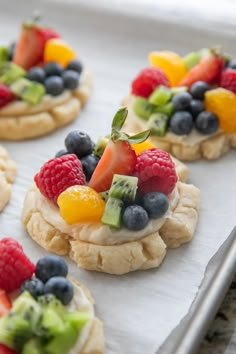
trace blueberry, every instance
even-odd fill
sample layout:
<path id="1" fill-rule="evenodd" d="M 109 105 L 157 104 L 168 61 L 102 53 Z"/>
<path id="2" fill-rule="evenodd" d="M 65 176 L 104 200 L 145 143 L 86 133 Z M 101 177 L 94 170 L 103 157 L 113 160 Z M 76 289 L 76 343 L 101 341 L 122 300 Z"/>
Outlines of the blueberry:
<path id="1" fill-rule="evenodd" d="M 58 76 L 51 76 L 47 78 L 46 78 L 44 83 L 46 90 L 47 93 L 53 96 L 56 96 L 61 94 L 64 90 L 64 84 L 62 78 Z"/>
<path id="2" fill-rule="evenodd" d="M 190 104 L 192 97 L 188 92 L 183 92 L 178 94 L 177 94 L 173 97 L 172 102 L 173 106 L 175 110 L 183 110 L 188 108 Z"/>
<path id="3" fill-rule="evenodd" d="M 61 76 L 62 72 L 63 74 L 63 69 L 61 65 L 59 63 L 55 62 L 51 62 L 47 63 L 44 67 L 44 69 L 46 76 Z"/>
<path id="4" fill-rule="evenodd" d="M 70 90 L 73 90 L 77 88 L 79 84 L 79 74 L 76 72 L 72 70 L 65 70 L 62 74 L 62 78 L 64 82 L 64 87 Z"/>
<path id="5" fill-rule="evenodd" d="M 47 281 L 44 286 L 44 293 L 47 294 L 51 294 L 55 295 L 55 297 L 61 301 L 63 305 L 68 305 L 73 298 L 74 292 L 73 286 L 71 282 L 67 279 L 63 277 L 59 276 L 54 276 Z"/>
<path id="6" fill-rule="evenodd" d="M 186 111 L 179 111 L 175 113 L 174 113 L 170 120 L 170 131 L 178 135 L 182 135 L 189 134 L 191 131 L 193 127 L 193 119 L 192 114 Z"/>
<path id="7" fill-rule="evenodd" d="M 68 273 L 68 267 L 66 263 L 63 258 L 60 257 L 55 255 L 49 255 L 42 258 L 37 262 L 35 272 L 36 277 L 40 279 L 44 283 L 49 279 L 55 276 L 59 276 L 66 277 Z"/>
<path id="8" fill-rule="evenodd" d="M 149 220 L 148 214 L 146 210 L 143 207 L 139 205 L 130 205 L 125 208 L 122 219 L 124 225 L 127 229 L 136 231 L 144 229 L 147 224 Z"/>
<path id="9" fill-rule="evenodd" d="M 87 183 L 90 179 L 99 161 L 99 158 L 96 156 L 92 154 L 86 156 L 82 158 L 81 157 L 82 168 L 83 166 L 83 171 L 86 177 L 86 179 Z"/>
<path id="10" fill-rule="evenodd" d="M 34 278 L 27 280 L 22 284 L 20 291 L 21 292 L 27 291 L 35 298 L 44 294 L 44 286 L 43 282 L 40 279 Z"/>
<path id="11" fill-rule="evenodd" d="M 212 133 L 216 132 L 219 126 L 219 122 L 218 118 L 215 114 L 211 112 L 203 111 L 197 117 L 195 122 L 195 126 L 198 131 L 203 134 L 212 134 Z"/>
<path id="12" fill-rule="evenodd" d="M 13 60 L 15 50 L 16 46 L 16 42 L 13 42 L 9 45 L 8 50 L 8 60 L 11 61 Z"/>
<path id="13" fill-rule="evenodd" d="M 192 99 L 190 103 L 189 111 L 190 111 L 193 117 L 194 118 L 205 109 L 204 104 L 201 100 L 193 99 Z"/>
<path id="14" fill-rule="evenodd" d="M 83 68 L 82 64 L 81 62 L 77 60 L 74 60 L 70 62 L 69 63 L 67 67 L 67 69 L 75 71 L 79 74 L 82 72 Z"/>
<path id="15" fill-rule="evenodd" d="M 200 99 L 200 100 L 204 98 L 205 92 L 209 90 L 210 88 L 208 84 L 206 82 L 202 81 L 199 81 L 195 83 L 191 86 L 190 92 L 195 99 Z"/>
<path id="16" fill-rule="evenodd" d="M 32 67 L 32 69 L 31 67 L 27 73 L 27 77 L 29 80 L 39 82 L 43 84 L 45 80 L 45 71 L 40 67 Z"/>
<path id="17" fill-rule="evenodd" d="M 236 59 L 233 59 L 229 61 L 227 67 L 228 68 L 230 68 L 236 70 Z"/>
<path id="18" fill-rule="evenodd" d="M 84 157 L 85 156 L 91 154 L 93 150 L 94 144 L 89 135 L 83 132 L 81 132 L 77 130 L 70 132 L 67 136 L 65 140 L 65 145 L 68 152 L 76 154 L 78 158 Z"/>
<path id="19" fill-rule="evenodd" d="M 63 149 L 60 150 L 56 153 L 55 158 L 61 157 L 61 156 L 69 154 L 67 150 Z"/>
<path id="20" fill-rule="evenodd" d="M 148 213 L 150 218 L 159 218 L 163 216 L 165 214 L 168 209 L 169 205 L 169 201 L 168 197 L 164 194 L 160 192 L 150 192 L 146 194 L 145 194 L 143 198 L 143 205 L 145 209 Z"/>

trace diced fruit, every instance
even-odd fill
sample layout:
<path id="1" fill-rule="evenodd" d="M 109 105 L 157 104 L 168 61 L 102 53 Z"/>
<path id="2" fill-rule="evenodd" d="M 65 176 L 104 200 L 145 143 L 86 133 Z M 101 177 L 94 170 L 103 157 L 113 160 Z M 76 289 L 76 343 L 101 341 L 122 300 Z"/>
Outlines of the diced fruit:
<path id="1" fill-rule="evenodd" d="M 171 87 L 176 86 L 179 82 L 186 74 L 187 72 L 184 61 L 180 56 L 173 52 L 168 51 L 164 51 L 158 52 L 159 51 L 155 52 L 151 52 L 149 55 L 149 61 L 152 66 L 157 67 L 163 70 L 163 71 L 167 77 L 170 83 Z"/>
<path id="2" fill-rule="evenodd" d="M 72 186 L 60 194 L 57 201 L 60 210 L 60 214 L 65 221 L 69 224 L 88 222 L 100 222 L 102 216 L 105 208 L 105 204 L 100 194 L 93 189 L 87 186 Z"/>
<path id="3" fill-rule="evenodd" d="M 160 106 L 165 105 L 170 99 L 172 95 L 171 90 L 164 86 L 159 86 L 151 95 L 148 100 L 151 103 L 155 105 Z"/>
<path id="4" fill-rule="evenodd" d="M 13 350 L 2 344 L 0 344 L 0 354 L 17 354 L 17 352 Z"/>
<path id="5" fill-rule="evenodd" d="M 109 191 L 109 197 L 120 199 L 123 201 L 132 202 L 134 202 L 136 194 L 137 187 L 138 181 L 137 177 L 114 174 L 111 187 Z"/>
<path id="6" fill-rule="evenodd" d="M 185 86 L 178 86 L 180 87 L 176 86 L 178 87 L 173 87 L 171 88 L 171 92 L 173 96 L 178 94 L 181 93 L 188 91 L 188 88 Z"/>
<path id="7" fill-rule="evenodd" d="M 45 75 L 48 76 L 61 76 L 63 72 L 63 67 L 57 62 L 51 61 L 53 62 L 49 62 L 46 64 L 44 66 Z"/>
<path id="8" fill-rule="evenodd" d="M 167 195 L 172 192 L 175 187 L 177 181 L 177 177 L 176 173 L 175 166 L 169 154 L 163 150 L 157 149 L 153 149 L 142 152 L 137 158 L 137 163 L 133 175 L 138 177 L 139 180 L 138 187 L 140 193 L 143 194 L 154 191 L 157 192 L 161 192 Z"/>
<path id="9" fill-rule="evenodd" d="M 190 53 L 183 58 L 184 63 L 187 69 L 187 70 L 191 70 L 192 68 L 198 64 L 201 58 L 201 56 L 200 52 L 192 52 Z"/>
<path id="10" fill-rule="evenodd" d="M 43 84 L 45 80 L 45 71 L 40 67 L 34 66 L 36 67 L 29 68 L 31 69 L 27 72 L 27 76 L 26 76 L 28 80 L 35 81 Z"/>
<path id="11" fill-rule="evenodd" d="M 192 99 L 190 103 L 189 111 L 190 111 L 194 119 L 195 118 L 196 118 L 200 112 L 201 113 L 205 109 L 204 104 L 201 100 L 196 99 Z"/>
<path id="12" fill-rule="evenodd" d="M 202 81 L 197 81 L 191 86 L 190 91 L 190 92 L 193 97 L 193 98 L 201 100 L 204 99 L 205 94 L 210 88 L 210 87 L 206 82 Z"/>
<path id="13" fill-rule="evenodd" d="M 45 89 L 43 85 L 37 82 L 35 82 L 28 80 L 24 78 L 21 78 L 14 82 L 10 87 L 11 91 L 18 97 L 30 104 L 36 104 L 40 102 L 42 98 L 45 94 Z"/>
<path id="14" fill-rule="evenodd" d="M 109 197 L 106 203 L 105 209 L 101 220 L 102 223 L 110 226 L 116 228 L 120 228 L 121 226 L 122 211 L 123 207 L 124 204 L 122 200 L 115 198 Z"/>
<path id="15" fill-rule="evenodd" d="M 78 130 L 74 130 L 67 135 L 65 139 L 65 145 L 67 149 L 68 152 L 71 153 L 76 154 L 76 155 L 79 159 L 83 157 L 92 153 L 93 151 L 94 144 L 92 140 L 88 134 L 80 131 Z"/>
<path id="16" fill-rule="evenodd" d="M 134 102 L 133 105 L 133 110 L 136 115 L 141 118 L 145 120 L 148 120 L 151 114 L 154 110 L 155 106 L 148 101 L 148 100 L 141 97 L 137 97 Z"/>
<path id="17" fill-rule="evenodd" d="M 33 338 L 28 341 L 27 341 L 23 347 L 22 352 L 21 354 L 42 354 L 43 352 L 43 348 L 41 342 L 39 338 Z"/>
<path id="18" fill-rule="evenodd" d="M 20 289 L 21 294 L 22 293 L 25 291 L 27 291 L 36 299 L 40 296 L 44 294 L 44 285 L 42 281 L 40 279 L 36 278 L 32 278 L 30 279 L 25 281 L 22 285 Z"/>
<path id="19" fill-rule="evenodd" d="M 161 137 L 165 135 L 166 133 L 169 119 L 168 116 L 162 113 L 153 113 L 150 117 L 147 123 L 148 127 L 151 131 L 151 135 L 159 136 Z"/>
<path id="20" fill-rule="evenodd" d="M 226 89 L 231 91 L 236 94 L 236 69 L 232 69 L 228 68 L 230 69 L 225 69 L 222 73 L 220 81 L 220 86 Z"/>
<path id="21" fill-rule="evenodd" d="M 212 112 L 219 118 L 220 127 L 224 132 L 229 133 L 236 133 L 236 95 L 230 91 L 223 88 L 217 88 L 206 92 L 205 97 L 205 109 L 210 112 Z"/>
<path id="22" fill-rule="evenodd" d="M 143 230 L 148 223 L 149 219 L 147 211 L 141 206 L 139 205 L 131 205 L 126 207 L 123 214 L 122 221 L 125 227 L 130 230 L 135 231 Z"/>
<path id="23" fill-rule="evenodd" d="M 131 93 L 137 96 L 142 96 L 140 97 L 148 98 L 157 87 L 161 85 L 169 87 L 169 82 L 166 76 L 163 71 L 159 68 L 145 68 L 147 69 L 143 69 L 133 81 L 131 87 Z"/>
<path id="24" fill-rule="evenodd" d="M 68 305 L 71 301 L 73 299 L 74 293 L 74 289 L 72 284 L 69 280 L 64 277 L 60 276 L 55 276 L 51 278 L 45 283 L 44 290 L 45 294 L 51 294 L 55 295 L 55 297 L 61 301 L 63 305 Z"/>
<path id="25" fill-rule="evenodd" d="M 5 290 L 1 289 L 0 290 L 0 317 L 4 316 L 7 312 L 8 313 L 12 306 L 11 303 L 11 301 L 7 294 Z"/>
<path id="26" fill-rule="evenodd" d="M 195 122 L 195 126 L 198 131 L 203 134 L 211 134 L 215 133 L 218 129 L 219 125 L 219 121 L 217 117 L 214 113 L 205 111 L 202 111 L 197 117 Z"/>
<path id="27" fill-rule="evenodd" d="M 150 218 L 159 218 L 163 216 L 167 211 L 169 206 L 169 201 L 168 197 L 164 194 L 159 192 L 150 192 L 146 194 L 145 194 L 143 198 L 143 205 L 146 211 L 147 211 Z"/>
<path id="28" fill-rule="evenodd" d="M 166 115 L 168 117 L 169 117 L 173 114 L 174 110 L 174 107 L 172 102 L 168 102 L 168 103 L 162 106 L 156 106 L 154 110 L 154 112 L 158 113 L 162 113 Z"/>
<path id="29" fill-rule="evenodd" d="M 24 253 L 22 248 L 16 240 L 7 238 L 3 238 L 0 242 L 0 288 L 8 292 L 15 291 L 13 290 L 19 289 L 23 282 L 31 277 L 35 269 L 34 265 Z"/>
<path id="30" fill-rule="evenodd" d="M 227 68 L 228 68 L 236 70 L 236 59 L 233 59 L 229 61 Z"/>
<path id="31" fill-rule="evenodd" d="M 72 60 L 74 61 L 70 61 L 67 66 L 67 69 L 70 70 L 76 71 L 78 74 L 82 74 L 81 73 L 83 69 L 83 67 L 81 62 L 77 60 Z"/>
<path id="32" fill-rule="evenodd" d="M 64 41 L 60 39 L 52 39 L 48 40 L 45 46 L 44 53 L 44 61 L 47 62 L 55 61 L 59 63 L 64 67 L 66 67 L 72 60 L 76 58 L 76 54 L 68 44 Z"/>
<path id="33" fill-rule="evenodd" d="M 66 89 L 73 90 L 77 88 L 79 84 L 79 74 L 76 72 L 72 70 L 66 70 L 62 73 L 62 77 L 64 84 L 64 86 Z"/>
<path id="34" fill-rule="evenodd" d="M 143 142 L 138 144 L 131 144 L 132 147 L 135 151 L 136 155 L 138 155 L 144 151 L 144 150 L 148 150 L 156 147 L 148 140 L 147 140 Z"/>
<path id="35" fill-rule="evenodd" d="M 190 112 L 184 111 L 179 111 L 175 113 L 174 113 L 170 120 L 170 126 L 169 124 L 170 131 L 178 135 L 185 135 L 189 134 L 192 130 L 194 125 L 193 122 L 193 118 Z"/>
<path id="36" fill-rule="evenodd" d="M 102 192 L 99 193 L 104 201 L 107 202 L 107 201 L 109 197 L 109 190 Z"/>
<path id="37" fill-rule="evenodd" d="M 62 78 L 58 76 L 50 76 L 45 79 L 45 87 L 47 94 L 49 94 L 53 96 L 57 96 L 63 93 L 64 89 L 64 83 Z"/>
<path id="38" fill-rule="evenodd" d="M 94 149 L 94 155 L 95 155 L 100 158 L 102 155 L 109 140 L 109 137 L 99 137 Z"/>
<path id="39" fill-rule="evenodd" d="M 192 97 L 188 92 L 183 92 L 178 94 L 173 97 L 172 102 L 173 105 L 175 110 L 184 110 L 188 108 L 189 108 Z"/>
<path id="40" fill-rule="evenodd" d="M 0 83 L 0 108 L 6 105 L 11 102 L 15 99 L 15 97 L 14 95 L 8 87 Z"/>
<path id="41" fill-rule="evenodd" d="M 50 200 L 56 204 L 59 194 L 71 186 L 76 185 L 85 185 L 86 181 L 85 176 L 83 172 L 82 165 L 80 161 L 75 154 L 68 154 L 57 158 L 55 158 L 48 161 L 42 166 L 39 172 L 35 175 L 34 180 L 38 188 L 43 195 Z"/>
<path id="42" fill-rule="evenodd" d="M 8 62 L 3 62 L 5 63 L 0 63 L 0 82 L 5 83 L 3 84 L 9 85 L 13 83 L 17 80 L 25 76 L 26 72 L 20 67 L 12 63 Z"/>
<path id="43" fill-rule="evenodd" d="M 99 161 L 99 158 L 96 156 L 92 154 L 90 154 L 85 156 L 80 159 L 83 167 L 83 169 L 86 179 L 87 183 L 90 180 L 93 173 Z"/>
<path id="44" fill-rule="evenodd" d="M 37 278 L 41 280 L 44 283 L 51 278 L 55 276 L 59 276 L 66 277 L 68 273 L 68 266 L 64 259 L 63 258 L 56 255 L 50 255 L 40 258 L 39 260 L 36 264 L 35 274 Z"/>
<path id="45" fill-rule="evenodd" d="M 0 47 L 0 62 L 3 62 L 8 61 L 9 53 L 8 48 L 6 47 Z"/>
<path id="46" fill-rule="evenodd" d="M 203 81 L 209 84 L 211 84 L 215 83 L 219 80 L 220 74 L 223 68 L 224 64 L 224 62 L 222 58 L 217 55 L 213 53 L 206 57 L 203 57 L 200 62 L 189 71 L 186 75 L 178 84 L 178 86 L 186 86 L 190 88 L 195 82 L 199 81 Z"/>

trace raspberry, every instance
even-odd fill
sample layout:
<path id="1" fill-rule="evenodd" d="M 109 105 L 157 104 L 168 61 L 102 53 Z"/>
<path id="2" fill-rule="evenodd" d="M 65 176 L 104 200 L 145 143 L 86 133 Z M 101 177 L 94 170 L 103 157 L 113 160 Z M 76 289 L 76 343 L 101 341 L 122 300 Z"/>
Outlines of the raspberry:
<path id="1" fill-rule="evenodd" d="M 227 69 L 223 71 L 221 76 L 220 85 L 222 87 L 233 92 L 234 93 L 236 93 L 236 70 L 232 69 Z"/>
<path id="2" fill-rule="evenodd" d="M 164 73 L 161 69 L 157 68 L 147 68 L 142 70 L 139 74 L 133 81 L 131 86 L 131 90 L 132 94 L 146 98 L 148 98 L 152 93 L 158 86 L 163 85 L 169 87 L 169 81 Z"/>
<path id="3" fill-rule="evenodd" d="M 35 175 L 34 180 L 41 193 L 47 198 L 55 203 L 56 203 L 59 195 L 66 189 L 71 186 L 76 185 L 85 185 L 86 181 L 81 162 L 80 161 L 75 154 L 68 154 L 63 156 L 49 160 L 42 166 L 39 172 Z"/>
<path id="4" fill-rule="evenodd" d="M 177 177 L 176 173 L 175 166 L 168 153 L 159 149 L 152 148 L 154 149 L 147 150 L 141 153 L 137 158 L 137 163 L 134 172 L 134 176 L 138 177 L 138 187 L 141 194 L 145 194 L 149 192 L 161 192 L 168 195 L 170 193 L 171 193 L 175 186 L 177 181 Z"/>
<path id="5" fill-rule="evenodd" d="M 13 94 L 7 86 L 3 84 L 0 84 L 0 107 L 2 107 L 9 103 L 10 102 L 14 100 L 14 96 Z"/>
<path id="6" fill-rule="evenodd" d="M 11 238 L 5 238 L 0 241 L 0 288 L 8 292 L 10 292 L 20 288 L 24 281 L 31 278 L 33 274 L 35 269 L 34 265 L 24 253 L 22 246 L 15 240 Z"/>

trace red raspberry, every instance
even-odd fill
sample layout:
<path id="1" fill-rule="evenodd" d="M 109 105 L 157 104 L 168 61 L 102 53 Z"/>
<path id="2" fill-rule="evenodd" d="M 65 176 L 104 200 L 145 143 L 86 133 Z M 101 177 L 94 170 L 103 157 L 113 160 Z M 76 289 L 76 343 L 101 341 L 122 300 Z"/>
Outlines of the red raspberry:
<path id="1" fill-rule="evenodd" d="M 132 94 L 146 98 L 148 98 L 152 93 L 158 86 L 163 85 L 169 87 L 169 81 L 162 70 L 158 68 L 154 68 L 150 67 L 152 68 L 147 68 L 142 70 L 139 74 L 133 81 L 131 86 L 131 90 Z"/>
<path id="2" fill-rule="evenodd" d="M 0 344 L 0 354 L 17 354 L 17 352 L 9 348 L 2 344 Z"/>
<path id="3" fill-rule="evenodd" d="M 86 179 L 83 170 L 82 165 L 80 161 L 75 154 L 68 154 L 57 158 L 52 159 L 46 162 L 41 168 L 39 172 L 35 175 L 34 180 L 41 193 L 47 198 L 52 201 L 56 203 L 59 195 L 60 194 L 69 187 L 75 185 L 86 185 Z"/>
<path id="4" fill-rule="evenodd" d="M 167 152 L 157 149 L 153 148 L 153 149 L 143 151 L 140 155 L 137 156 L 137 163 L 134 172 L 134 176 L 138 176 L 138 187 L 141 194 L 145 194 L 149 192 L 156 191 L 169 195 L 167 194 L 171 193 L 175 186 L 177 181 L 177 177 L 175 167 L 175 165 Z"/>
<path id="5" fill-rule="evenodd" d="M 2 84 L 0 84 L 0 107 L 2 107 L 9 103 L 9 102 L 13 101 L 15 97 L 14 96 L 14 95 L 6 85 Z"/>
<path id="6" fill-rule="evenodd" d="M 236 95 L 236 70 L 232 69 L 228 68 L 230 69 L 225 69 L 222 73 L 220 82 L 220 86 L 235 93 Z"/>
<path id="7" fill-rule="evenodd" d="M 24 253 L 21 245 L 15 240 L 11 238 L 3 238 L 0 242 L 0 288 L 6 291 L 6 292 L 10 292 L 20 288 L 20 287 L 24 281 L 31 278 L 35 270 L 35 266 Z"/>

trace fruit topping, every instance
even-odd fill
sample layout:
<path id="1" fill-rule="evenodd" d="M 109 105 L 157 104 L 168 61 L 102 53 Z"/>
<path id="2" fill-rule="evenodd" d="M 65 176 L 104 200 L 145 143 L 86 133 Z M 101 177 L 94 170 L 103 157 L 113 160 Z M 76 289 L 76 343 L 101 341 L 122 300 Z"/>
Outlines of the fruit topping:
<path id="1" fill-rule="evenodd" d="M 132 202 L 136 201 L 135 200 L 136 192 L 137 189 L 138 179 L 137 177 L 114 174 L 111 187 L 110 186 L 109 193 L 109 197 L 120 199 L 123 201 Z"/>
<path id="2" fill-rule="evenodd" d="M 115 228 L 119 228 L 121 227 L 121 223 L 122 213 L 124 202 L 120 199 L 114 198 L 109 196 L 106 202 L 105 208 L 101 221 L 102 223 L 110 226 Z"/>
<path id="3" fill-rule="evenodd" d="M 50 62 L 45 65 L 44 66 L 45 75 L 48 76 L 61 76 L 63 72 L 63 67 L 58 63 L 55 61 Z"/>
<path id="4" fill-rule="evenodd" d="M 236 59 L 233 59 L 229 61 L 227 67 L 228 68 L 236 70 Z"/>
<path id="5" fill-rule="evenodd" d="M 25 281 L 22 285 L 20 289 L 21 294 L 22 293 L 25 291 L 27 291 L 36 299 L 40 296 L 44 294 L 44 285 L 42 281 L 40 279 L 36 278 L 32 278 L 30 279 Z"/>
<path id="6" fill-rule="evenodd" d="M 192 68 L 198 64 L 201 59 L 201 53 L 199 52 L 192 52 L 188 54 L 187 54 L 183 59 L 185 66 L 186 67 L 188 71 L 192 69 Z"/>
<path id="7" fill-rule="evenodd" d="M 64 87 L 67 89 L 72 90 L 76 89 L 79 84 L 79 75 L 76 71 L 70 70 L 65 70 L 62 74 L 62 78 L 64 83 Z"/>
<path id="8" fill-rule="evenodd" d="M 26 72 L 20 67 L 12 63 L 8 62 L 3 62 L 5 63 L 0 63 L 0 82 L 1 82 L 6 85 L 9 85 L 15 82 L 16 80 L 21 78 L 25 76 Z"/>
<path id="9" fill-rule="evenodd" d="M 78 158 L 80 158 L 90 154 L 93 152 L 94 143 L 93 142 L 88 134 L 77 130 L 69 133 L 65 139 L 65 144 L 66 148 L 69 153 L 76 154 Z"/>
<path id="10" fill-rule="evenodd" d="M 148 100 L 141 97 L 137 97 L 134 102 L 133 107 L 134 113 L 144 120 L 148 120 L 151 114 L 154 112 L 155 106 L 148 101 Z"/>
<path id="11" fill-rule="evenodd" d="M 170 99 L 172 95 L 172 93 L 170 89 L 164 86 L 159 86 L 150 96 L 148 101 L 152 104 L 159 106 L 165 105 Z"/>
<path id="12" fill-rule="evenodd" d="M 210 88 L 210 87 L 206 82 L 202 81 L 197 81 L 191 86 L 190 91 L 191 94 L 193 98 L 201 100 L 204 99 L 205 94 Z"/>
<path id="13" fill-rule="evenodd" d="M 81 73 L 83 69 L 82 63 L 79 61 L 77 60 L 73 60 L 69 62 L 67 66 L 67 69 L 70 70 L 76 71 L 78 74 L 82 74 Z"/>
<path id="14" fill-rule="evenodd" d="M 0 354 L 17 354 L 15 351 L 9 348 L 2 344 L 0 344 Z"/>
<path id="15" fill-rule="evenodd" d="M 234 69 L 228 68 L 224 70 L 221 75 L 220 86 L 226 89 L 231 91 L 236 94 L 236 69 Z"/>
<path id="16" fill-rule="evenodd" d="M 0 242 L 0 288 L 8 292 L 14 291 L 19 288 L 24 281 L 31 278 L 32 274 L 34 273 L 35 267 L 33 263 L 28 259 L 19 243 L 16 240 L 8 238 L 3 238 Z"/>
<path id="17" fill-rule="evenodd" d="M 8 87 L 0 83 L 0 108 L 6 105 L 10 102 L 14 100 L 15 98 L 14 94 L 12 93 Z"/>
<path id="18" fill-rule="evenodd" d="M 158 191 L 168 195 L 172 192 L 175 186 L 177 181 L 177 177 L 175 169 L 175 166 L 168 153 L 159 149 L 153 149 L 142 152 L 137 158 L 137 162 L 134 171 L 133 175 L 138 177 L 138 188 L 140 193 L 145 194 L 154 191 Z"/>
<path id="19" fill-rule="evenodd" d="M 46 78 L 44 83 L 47 94 L 49 94 L 53 96 L 57 96 L 63 93 L 64 89 L 64 83 L 62 78 L 58 76 L 51 76 Z"/>
<path id="20" fill-rule="evenodd" d="M 34 179 L 37 186 L 42 194 L 47 198 L 53 202 L 56 203 L 59 195 L 70 186 L 79 185 L 85 185 L 86 180 L 83 172 L 82 165 L 80 161 L 75 154 L 68 154 L 57 158 L 51 159 L 42 166 L 39 172 L 35 175 Z"/>
<path id="21" fill-rule="evenodd" d="M 6 314 L 7 313 L 8 313 L 11 308 L 11 301 L 8 295 L 5 290 L 1 289 L 0 290 L 0 318 Z M 1 354 L 1 350 L 0 352 Z"/>
<path id="22" fill-rule="evenodd" d="M 93 154 L 89 154 L 81 158 L 82 168 L 83 166 L 83 171 L 85 175 L 87 183 L 90 180 L 93 173 L 99 161 L 99 158 Z"/>
<path id="23" fill-rule="evenodd" d="M 136 231 L 144 229 L 145 227 L 148 223 L 149 219 L 147 211 L 141 206 L 139 205 L 135 205 L 135 204 L 126 207 L 123 214 L 122 221 L 125 227 L 130 230 Z"/>
<path id="24" fill-rule="evenodd" d="M 153 113 L 149 118 L 147 125 L 150 130 L 152 135 L 163 136 L 165 135 L 168 127 L 168 123 L 169 119 L 167 115 L 163 113 Z"/>
<path id="25" fill-rule="evenodd" d="M 178 94 L 177 94 L 173 97 L 172 102 L 174 109 L 177 111 L 185 110 L 185 109 L 189 108 L 192 97 L 188 92 L 183 92 Z"/>
<path id="26" fill-rule="evenodd" d="M 198 114 L 205 110 L 204 103 L 200 100 L 196 99 L 192 99 L 190 103 L 189 110 L 192 115 L 193 118 L 195 118 L 199 115 Z"/>
<path id="27" fill-rule="evenodd" d="M 51 39 L 46 42 L 46 43 L 44 51 L 44 59 L 45 63 L 54 61 L 59 63 L 60 64 L 65 68 L 70 62 L 76 58 L 76 54 L 68 44 L 64 41 L 60 39 Z"/>
<path id="28" fill-rule="evenodd" d="M 169 201 L 168 197 L 164 194 L 160 192 L 150 192 L 146 194 L 145 194 L 143 198 L 143 205 L 146 211 L 147 211 L 150 218 L 159 218 L 163 216 L 167 211 L 169 207 Z"/>
<path id="29" fill-rule="evenodd" d="M 59 150 L 55 155 L 55 158 L 60 157 L 64 155 L 67 155 L 68 153 L 68 151 L 64 149 Z"/>
<path id="30" fill-rule="evenodd" d="M 10 87 L 11 91 L 18 97 L 27 102 L 30 104 L 35 104 L 41 101 L 42 98 L 45 94 L 45 90 L 43 85 L 37 82 L 35 82 L 28 80 L 24 78 L 21 78 L 14 82 Z"/>
<path id="31" fill-rule="evenodd" d="M 135 79 L 132 83 L 131 87 L 132 94 L 146 98 L 148 98 L 153 92 L 157 87 L 161 85 L 169 87 L 169 82 L 166 76 L 162 70 L 158 68 L 147 68 L 143 70 L 142 70 Z"/>
<path id="32" fill-rule="evenodd" d="M 60 214 L 65 221 L 69 224 L 84 222 L 100 222 L 102 216 L 104 211 L 105 205 L 104 201 L 99 193 L 98 193 L 93 189 L 87 186 L 81 186 L 75 185 L 67 189 L 60 194 L 57 200 L 58 205 L 60 210 Z"/>
<path id="33" fill-rule="evenodd" d="M 41 258 L 36 264 L 35 272 L 35 276 L 44 283 L 52 277 L 57 276 L 59 276 L 66 277 L 68 273 L 68 266 L 64 259 L 61 257 L 54 255 L 49 255 Z"/>
<path id="34" fill-rule="evenodd" d="M 205 111 L 202 111 L 197 117 L 195 122 L 195 126 L 198 131 L 203 134 L 211 134 L 217 131 L 219 126 L 219 121 L 217 117 L 214 113 Z"/>
<path id="35" fill-rule="evenodd" d="M 9 51 L 7 47 L 0 47 L 0 63 L 2 62 L 6 62 L 8 59 L 9 55 Z"/>
<path id="36" fill-rule="evenodd" d="M 72 286 L 71 282 L 64 277 L 60 276 L 55 276 L 51 278 L 45 283 L 44 289 L 44 293 L 47 294 L 51 294 L 55 295 L 55 297 L 61 301 L 63 305 L 68 305 L 71 301 L 73 299 L 74 293 L 73 284 Z"/>
<path id="37" fill-rule="evenodd" d="M 37 67 L 31 67 L 27 73 L 26 78 L 31 81 L 35 81 L 44 84 L 45 79 L 46 75 L 45 74 L 45 70 L 43 68 L 39 67 L 35 66 Z"/>
<path id="38" fill-rule="evenodd" d="M 138 155 L 144 151 L 144 150 L 148 150 L 156 147 L 148 140 L 147 140 L 141 143 L 135 144 L 131 144 L 132 148 L 135 150 L 136 154 L 137 155 Z"/>
<path id="39" fill-rule="evenodd" d="M 194 125 L 193 120 L 192 114 L 186 111 L 177 111 L 177 112 L 173 114 L 170 120 L 170 125 L 169 127 L 171 132 L 172 132 L 178 135 L 185 135 L 189 134 L 192 130 Z"/>

